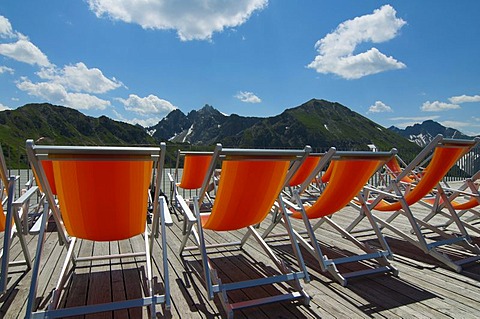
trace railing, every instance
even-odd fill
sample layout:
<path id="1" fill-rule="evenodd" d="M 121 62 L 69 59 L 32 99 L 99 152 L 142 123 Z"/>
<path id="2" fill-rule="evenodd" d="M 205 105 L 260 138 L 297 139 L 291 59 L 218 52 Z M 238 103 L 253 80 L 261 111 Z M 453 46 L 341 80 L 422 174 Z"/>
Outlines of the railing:
<path id="1" fill-rule="evenodd" d="M 450 170 L 445 179 L 447 181 L 458 181 L 470 177 L 480 169 L 480 146 L 477 146 L 458 161 L 456 166 Z M 27 169 L 26 155 L 24 156 L 17 156 L 17 165 L 12 165 L 12 166 L 21 168 L 9 169 L 9 175 L 13 175 L 20 176 L 17 186 L 18 194 L 20 194 L 25 185 L 33 176 L 31 170 Z M 165 159 L 165 169 L 162 188 L 167 195 L 170 188 L 167 176 L 167 172 L 173 174 L 175 170 L 176 160 L 176 152 L 179 146 L 167 146 L 167 155 Z M 402 158 L 407 162 L 411 161 L 418 152 L 418 150 L 413 151 L 406 150 L 402 150 Z M 382 181 L 382 177 L 377 173 L 371 180 L 370 182 L 375 185 Z M 10 158 L 8 158 L 9 154 L 8 151 L 5 155 L 8 164 L 16 163 Z M 191 150 L 199 148 L 186 146 L 181 148 L 184 150 Z M 314 149 L 314 152 L 325 152 L 327 149 Z"/>

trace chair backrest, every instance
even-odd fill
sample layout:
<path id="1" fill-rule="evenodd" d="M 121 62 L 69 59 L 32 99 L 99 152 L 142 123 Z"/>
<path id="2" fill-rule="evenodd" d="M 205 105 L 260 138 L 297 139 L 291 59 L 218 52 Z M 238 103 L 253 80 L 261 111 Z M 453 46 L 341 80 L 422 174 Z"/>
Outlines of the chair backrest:
<path id="1" fill-rule="evenodd" d="M 9 195 L 8 193 L 9 191 L 8 172 L 7 168 L 6 163 L 1 145 L 0 146 L 0 187 L 0 198 L 2 207 L 3 207 L 4 204 Z M 5 214 L 3 212 L 3 208 L 2 208 L 2 212 L 0 214 L 0 231 L 2 232 L 5 230 L 6 218 Z"/>
<path id="2" fill-rule="evenodd" d="M 210 162 L 212 157 L 212 153 L 198 152 L 181 152 L 178 154 L 184 154 L 184 163 L 181 181 L 178 186 L 184 189 L 197 189 L 201 188 L 204 178 L 208 170 Z"/>
<path id="3" fill-rule="evenodd" d="M 466 210 L 474 208 L 480 205 L 480 198 L 476 197 L 471 197 L 468 201 L 461 203 L 454 202 L 452 203 L 452 207 L 456 210 Z"/>
<path id="4" fill-rule="evenodd" d="M 440 139 L 436 145 L 430 162 L 424 170 L 423 170 L 421 179 L 413 189 L 404 196 L 406 203 L 409 205 L 416 203 L 430 193 L 437 184 L 441 181 L 451 168 L 455 165 L 457 161 L 479 143 L 480 139 L 468 140 Z M 383 202 L 381 202 L 373 208 L 380 211 L 395 211 L 402 208 L 402 204 L 398 201 L 390 204 Z M 409 173 L 404 170 L 397 178 L 397 182 Z M 418 162 L 423 159 L 420 158 L 413 161 Z"/>
<path id="5" fill-rule="evenodd" d="M 322 154 L 310 154 L 301 165 L 299 168 L 290 180 L 288 184 L 291 187 L 300 185 L 309 177 L 312 172 L 318 165 L 320 161 Z"/>
<path id="6" fill-rule="evenodd" d="M 377 171 L 396 153 L 396 149 L 389 152 L 336 152 L 329 165 L 330 174 L 328 182 L 324 190 L 312 206 L 305 207 L 307 217 L 311 219 L 323 217 L 334 213 L 342 209 L 352 200 L 356 197 L 372 176 Z M 294 212 L 292 217 L 301 218 L 300 212 Z"/>
<path id="7" fill-rule="evenodd" d="M 257 224 L 267 216 L 281 191 L 287 184 L 309 152 L 310 148 L 303 150 L 255 150 L 225 149 L 218 153 L 217 159 L 221 158 L 222 162 L 220 179 L 216 198 L 211 212 L 207 219 L 202 220 L 204 228 L 218 231 L 239 229 Z M 212 174 L 211 168 L 208 175 Z M 210 168 L 215 167 L 211 164 Z"/>
<path id="8" fill-rule="evenodd" d="M 49 183 L 51 190 L 53 195 L 58 195 L 55 182 L 53 170 L 53 165 L 52 161 L 44 160 L 42 162 L 42 166 Z M 37 182 L 39 188 L 42 193 L 45 193 L 40 182 L 38 182 L 39 178 L 37 173 L 34 167 L 32 167 L 32 169 L 35 179 Z"/>
<path id="9" fill-rule="evenodd" d="M 451 201 L 451 204 L 454 210 L 468 210 L 476 207 L 480 205 L 480 198 L 478 197 L 471 197 L 468 201 L 462 202 L 458 202 L 454 200 Z M 436 199 L 434 198 L 426 198 L 421 200 L 431 205 L 435 205 Z M 445 203 L 444 202 L 443 199 L 439 199 L 438 203 L 441 205 Z"/>
<path id="10" fill-rule="evenodd" d="M 386 164 L 388 170 L 393 179 L 394 178 L 395 178 L 401 174 L 403 170 L 400 165 L 396 156 L 390 159 Z M 406 183 L 413 183 L 416 181 L 415 180 L 408 176 L 404 176 L 401 180 Z"/>
<path id="11" fill-rule="evenodd" d="M 2 206 L 5 197 L 8 196 L 8 176 L 7 163 L 5 162 L 5 158 L 3 155 L 3 150 L 1 144 L 0 147 L 0 177 L 1 189 L 2 193 L 0 194 L 0 198 L 2 201 Z"/>
<path id="12" fill-rule="evenodd" d="M 109 241 L 125 239 L 142 233 L 145 229 L 150 182 L 154 168 L 157 175 L 155 179 L 155 192 L 159 191 L 165 148 L 163 143 L 160 148 L 150 147 L 111 147 L 59 146 L 35 146 L 32 141 L 27 141 L 27 153 L 49 202 L 51 209 L 58 209 L 53 196 L 52 188 L 45 169 L 44 162 L 51 162 L 57 191 L 61 216 L 67 232 L 70 236 L 97 241 Z M 158 196 L 154 197 L 154 206 L 158 205 Z"/>
<path id="13" fill-rule="evenodd" d="M 326 170 L 325 173 L 322 174 L 321 179 L 322 183 L 328 183 L 330 179 L 331 175 L 333 171 L 333 165 L 329 165 Z"/>

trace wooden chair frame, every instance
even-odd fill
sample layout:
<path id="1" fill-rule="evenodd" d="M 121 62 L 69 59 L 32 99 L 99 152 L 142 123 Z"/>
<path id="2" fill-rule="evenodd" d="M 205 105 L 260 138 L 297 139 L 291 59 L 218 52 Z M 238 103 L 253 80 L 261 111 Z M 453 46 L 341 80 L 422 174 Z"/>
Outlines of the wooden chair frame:
<path id="1" fill-rule="evenodd" d="M 257 150 L 235 149 L 223 149 L 219 143 L 214 151 L 211 163 L 198 197 L 194 197 L 194 212 L 186 205 L 182 205 L 184 216 L 184 235 L 179 252 L 183 256 L 185 251 L 198 250 L 201 255 L 203 270 L 203 275 L 209 299 L 213 299 L 215 294 L 219 296 L 223 307 L 229 318 L 233 317 L 234 310 L 271 303 L 295 299 L 303 300 L 305 304 L 309 303 L 310 298 L 299 282 L 300 278 L 309 281 L 309 277 L 304 264 L 297 242 L 292 240 L 292 247 L 299 264 L 300 271 L 292 271 L 286 265 L 274 252 L 270 246 L 264 241 L 257 231 L 254 223 L 238 228 L 247 230 L 241 241 L 223 243 L 216 245 L 206 245 L 204 226 L 202 219 L 205 215 L 200 210 L 200 206 L 206 193 L 210 181 L 218 162 L 226 163 L 230 161 L 245 162 L 272 160 L 293 162 L 285 178 L 281 183 L 278 192 L 272 200 L 277 200 L 278 205 L 283 205 L 282 197 L 277 196 L 311 150 L 309 146 L 303 150 Z M 268 277 L 231 283 L 223 284 L 208 256 L 207 249 L 230 247 L 234 246 L 242 248 L 250 237 L 254 238 L 264 252 L 273 262 L 281 274 Z M 283 282 L 291 286 L 294 291 L 278 295 L 235 303 L 231 303 L 227 295 L 228 291 L 243 289 L 256 286 L 269 285 Z M 222 182 L 226 185 L 231 182 L 226 174 L 222 164 L 222 174 L 220 178 L 219 192 L 213 205 L 212 211 L 225 200 L 221 194 Z M 288 217 L 284 216 L 287 231 L 293 240 L 293 235 Z M 239 200 L 248 201 L 248 198 L 234 198 L 228 202 Z M 195 246 L 185 246 L 190 238 Z M 269 214 L 269 207 L 265 213 Z"/>
<path id="2" fill-rule="evenodd" d="M 2 198 L 2 211 L 0 217 L 0 227 L 4 233 L 2 249 L 0 251 L 1 268 L 0 269 L 0 295 L 7 291 L 8 273 L 10 266 L 26 266 L 26 271 L 30 270 L 32 266 L 32 261 L 25 237 L 29 230 L 27 222 L 27 218 L 30 206 L 30 200 L 38 191 L 38 187 L 32 187 L 18 198 L 15 199 L 16 186 L 19 180 L 19 176 L 13 176 L 7 177 L 8 172 L 2 149 L 0 145 L 0 190 Z M 15 237 L 19 239 L 24 259 L 16 261 L 10 261 L 10 248 Z M 4 214 L 3 209 L 6 205 L 6 214 Z"/>
<path id="3" fill-rule="evenodd" d="M 293 199 L 295 203 L 285 200 L 290 211 L 284 212 L 292 218 L 303 219 L 305 229 L 294 229 L 293 231 L 298 241 L 318 262 L 322 271 L 330 273 L 342 286 L 346 286 L 349 279 L 381 273 L 391 273 L 397 277 L 399 271 L 390 263 L 389 259 L 393 259 L 393 255 L 377 224 L 376 224 L 361 192 L 368 179 L 384 165 L 396 152 L 395 148 L 390 152 L 339 152 L 332 148 L 323 155 L 317 166 L 305 180 L 295 189 Z M 378 250 L 374 249 L 367 244 L 360 241 L 348 232 L 333 220 L 333 216 L 348 204 L 352 199 L 359 202 L 362 212 L 368 219 L 382 249 Z M 340 234 L 364 252 L 363 254 L 356 254 L 339 258 L 328 258 L 323 252 L 315 233 L 324 222 L 328 224 Z M 314 176 L 328 166 L 331 174 L 325 182 L 322 193 L 313 199 L 309 193 L 306 198 L 302 196 Z M 379 266 L 370 266 L 364 269 L 347 273 L 341 273 L 337 266 L 341 264 L 362 262 L 366 260 L 375 260 Z M 371 170 L 370 174 L 361 173 L 355 174 L 349 174 L 348 180 L 341 174 L 343 169 L 350 171 L 357 171 L 351 166 L 355 166 L 359 163 L 363 163 Z M 284 223 L 277 215 L 263 234 L 262 238 L 267 238 L 278 223 Z M 342 188 L 342 184 L 347 192 L 331 192 L 330 189 Z M 342 170 L 337 170 L 333 167 L 339 162 L 343 162 Z M 324 207 L 325 211 L 314 208 L 316 204 Z M 271 236 L 282 236 L 282 234 L 276 234 Z M 313 220 L 319 221 L 312 225 Z M 302 235 L 307 234 L 307 239 Z"/>
<path id="4" fill-rule="evenodd" d="M 371 210 L 382 211 L 374 214 L 375 221 L 382 227 L 387 229 L 419 248 L 425 253 L 435 258 L 447 266 L 458 272 L 462 272 L 462 266 L 476 261 L 480 259 L 480 248 L 473 243 L 465 227 L 452 206 L 445 191 L 440 182 L 456 161 L 473 148 L 480 142 L 479 138 L 472 140 L 445 139 L 442 135 L 437 135 L 416 157 L 390 184 L 384 191 L 370 186 L 365 188 L 365 197 L 370 198 L 368 206 Z M 416 218 L 411 206 L 420 201 L 429 194 L 433 189 L 444 203 L 452 219 L 460 232 L 458 235 L 450 234 L 435 226 L 420 219 Z M 402 184 L 402 179 L 410 174 L 421 163 L 431 157 L 429 165 L 424 170 L 421 178 L 417 184 L 406 192 Z M 453 260 L 438 250 L 440 246 L 458 245 L 464 248 L 471 254 L 460 260 Z M 394 226 L 392 222 L 400 215 L 404 216 L 409 222 L 412 228 L 412 235 L 405 232 Z M 346 230 L 352 232 L 359 223 L 365 216 L 361 213 Z M 426 229 L 438 235 L 441 239 L 428 239 L 422 230 Z M 388 212 L 393 213 L 385 219 L 378 216 Z M 442 157 L 444 152 L 452 152 L 447 159 Z M 384 199 L 390 199 L 391 204 L 385 202 Z"/>
<path id="5" fill-rule="evenodd" d="M 164 196 L 159 196 L 166 145 L 162 143 L 159 148 L 153 147 L 107 147 L 63 146 L 36 146 L 32 140 L 27 140 L 27 152 L 30 162 L 37 173 L 37 177 L 47 198 L 43 212 L 34 265 L 33 264 L 32 278 L 27 306 L 26 318 L 53 318 L 136 307 L 146 306 L 150 308 L 150 314 L 153 319 L 156 315 L 155 304 L 163 304 L 167 311 L 170 307 L 170 302 L 166 240 L 166 226 L 172 223 Z M 41 164 L 42 160 L 65 161 L 90 161 L 94 162 L 109 161 L 141 161 L 145 163 L 151 162 L 153 171 L 155 192 L 153 204 L 153 211 L 154 215 L 150 232 L 145 222 L 144 238 L 145 250 L 140 252 L 99 256 L 89 256 L 85 257 L 77 256 L 74 249 L 77 238 L 69 235 L 65 227 L 61 211 L 57 205 L 44 170 Z M 128 257 L 144 257 L 147 283 L 147 295 L 141 298 L 107 303 L 58 309 L 58 303 L 66 284 L 79 263 L 87 261 Z M 50 208 L 56 221 L 60 236 L 66 245 L 67 252 L 63 266 L 48 309 L 34 311 L 35 306 L 39 272 Z M 165 290 L 163 294 L 154 293 L 154 282 L 152 268 L 152 252 L 154 237 L 158 236 L 160 230 L 163 249 L 162 259 Z M 145 213 L 148 206 L 145 202 Z"/>

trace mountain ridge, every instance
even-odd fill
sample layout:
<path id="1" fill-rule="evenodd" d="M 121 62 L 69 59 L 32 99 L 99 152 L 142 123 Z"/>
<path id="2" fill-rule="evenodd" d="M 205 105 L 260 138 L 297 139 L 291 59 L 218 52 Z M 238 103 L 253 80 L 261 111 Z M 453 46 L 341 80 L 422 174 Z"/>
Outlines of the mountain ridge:
<path id="1" fill-rule="evenodd" d="M 465 139 L 471 139 L 472 137 L 464 134 L 458 130 L 452 128 L 446 127 L 439 123 L 435 121 L 431 120 L 427 120 L 421 123 L 417 123 L 411 126 L 407 126 L 405 129 L 401 129 L 394 126 L 389 127 L 388 129 L 398 134 L 422 147 L 428 144 L 436 135 L 441 134 L 446 138 Z"/>
<path id="2" fill-rule="evenodd" d="M 315 151 L 320 152 L 332 146 L 340 150 L 370 150 L 369 145 L 374 144 L 378 150 L 388 150 L 395 147 L 401 152 L 417 153 L 421 148 L 407 139 L 410 135 L 417 136 L 418 130 L 424 136 L 435 135 L 441 130 L 445 131 L 444 127 L 433 121 L 429 122 L 421 128 L 415 126 L 407 133 L 397 128 L 386 128 L 353 111 L 340 103 L 317 99 L 312 99 L 300 105 L 286 109 L 280 114 L 269 117 L 246 117 L 235 114 L 225 115 L 207 103 L 200 110 L 193 110 L 185 114 L 179 109 L 173 111 L 155 125 L 147 128 L 113 120 L 105 116 L 96 118 L 85 115 L 77 110 L 47 103 L 34 103 L 25 105 L 14 110 L 7 110 L 0 112 L 0 141 L 9 165 L 27 165 L 24 147 L 26 138 L 32 138 L 40 143 L 74 145 L 156 145 L 161 141 L 168 141 L 169 145 L 177 144 L 183 148 L 206 148 L 219 142 L 228 147 L 269 148 L 301 148 L 310 144 Z M 454 137 L 466 137 L 455 132 Z M 408 133 L 407 138 L 400 136 Z"/>
<path id="3" fill-rule="evenodd" d="M 88 116 L 74 109 L 47 103 L 30 103 L 13 110 L 7 110 L 0 112 L 0 140 L 9 168 L 13 165 L 22 167 L 27 165 L 25 150 L 25 140 L 29 138 L 42 143 L 65 145 L 153 145 L 157 142 L 146 133 L 144 128 L 129 124 L 112 120 L 105 116 L 96 118 Z"/>
<path id="4" fill-rule="evenodd" d="M 368 144 L 374 144 L 380 149 L 389 149 L 393 147 L 408 148 L 417 148 L 414 144 L 376 123 L 344 106 L 339 103 L 316 99 L 312 99 L 296 107 L 290 108 L 275 116 L 262 118 L 258 117 L 245 117 L 234 114 L 227 116 L 208 105 L 197 111 L 191 111 L 186 116 L 183 112 L 176 110 L 171 112 L 155 126 L 147 128 L 147 130 L 156 132 L 152 135 L 157 139 L 164 139 L 177 142 L 187 142 L 193 145 L 201 145 L 219 142 L 230 147 L 302 147 L 307 144 L 319 150 L 334 146 L 340 149 L 348 149 L 369 150 Z M 173 130 L 171 123 L 177 120 L 179 121 Z"/>

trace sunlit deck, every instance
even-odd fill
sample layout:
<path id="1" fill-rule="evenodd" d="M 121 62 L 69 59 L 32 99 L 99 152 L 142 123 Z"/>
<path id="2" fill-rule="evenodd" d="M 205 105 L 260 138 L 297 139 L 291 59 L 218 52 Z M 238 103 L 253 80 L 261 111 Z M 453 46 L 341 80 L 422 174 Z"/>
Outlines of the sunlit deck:
<path id="1" fill-rule="evenodd" d="M 480 318 L 480 263 L 472 265 L 459 274 L 446 268 L 404 241 L 385 231 L 387 239 L 396 255 L 393 262 L 400 272 L 398 278 L 387 275 L 379 275 L 350 281 L 347 287 L 343 287 L 322 272 L 311 256 L 304 254 L 312 281 L 303 285 L 312 298 L 309 306 L 288 302 L 247 309 L 234 314 L 239 318 L 456 318 Z M 170 289 L 172 300 L 172 306 L 169 312 L 157 305 L 158 317 L 193 318 L 216 318 L 224 315 L 217 296 L 212 302 L 208 299 L 200 277 L 194 270 L 199 267 L 200 256 L 188 253 L 183 259 L 178 254 L 181 235 L 181 216 L 174 216 L 174 225 L 167 230 Z M 138 279 L 143 273 L 135 268 L 144 264 L 140 260 L 126 259 L 119 261 L 98 261 L 93 268 L 78 268 L 69 285 L 68 293 L 62 298 L 61 303 L 70 306 L 133 298 L 142 294 L 142 288 Z M 251 241 L 244 251 L 237 250 L 221 251 L 213 257 L 213 262 L 221 272 L 220 276 L 225 283 L 234 278 L 253 278 L 272 269 L 273 265 L 259 253 L 255 242 Z M 0 318 L 24 318 L 32 271 L 27 272 L 21 267 L 11 267 L 9 274 L 8 292 L 0 299 Z M 55 231 L 49 231 L 45 248 L 37 301 L 41 308 L 47 307 L 50 299 L 50 293 L 54 286 L 66 253 L 65 247 L 59 245 Z M 94 244 L 84 241 L 78 247 L 85 254 L 108 252 L 128 252 L 135 246 L 144 244 L 139 238 L 112 244 Z M 317 233 L 328 255 L 340 254 L 354 248 L 326 226 Z M 268 296 L 283 288 L 274 286 L 251 289 L 230 294 L 231 300 L 238 301 L 254 296 Z M 132 309 L 128 310 L 86 316 L 90 318 L 148 318 L 146 309 Z M 295 267 L 292 253 L 288 242 L 277 238 L 272 244 L 276 252 Z M 162 248 L 157 241 L 154 249 L 155 261 L 154 266 L 159 285 L 158 290 L 163 291 L 160 253 Z M 355 214 L 352 209 L 346 208 L 334 216 L 340 224 L 346 224 Z M 209 237 L 209 243 L 238 239 L 241 234 L 234 232 Z M 34 254 L 37 237 L 28 235 L 30 253 Z M 17 243 L 12 249 L 11 258 L 19 258 L 20 251 Z M 480 245 L 480 238 L 475 238 L 476 243 Z M 417 212 L 421 211 L 420 207 L 414 206 Z M 407 225 L 398 224 L 407 230 Z M 369 240 L 369 234 L 363 238 Z"/>

